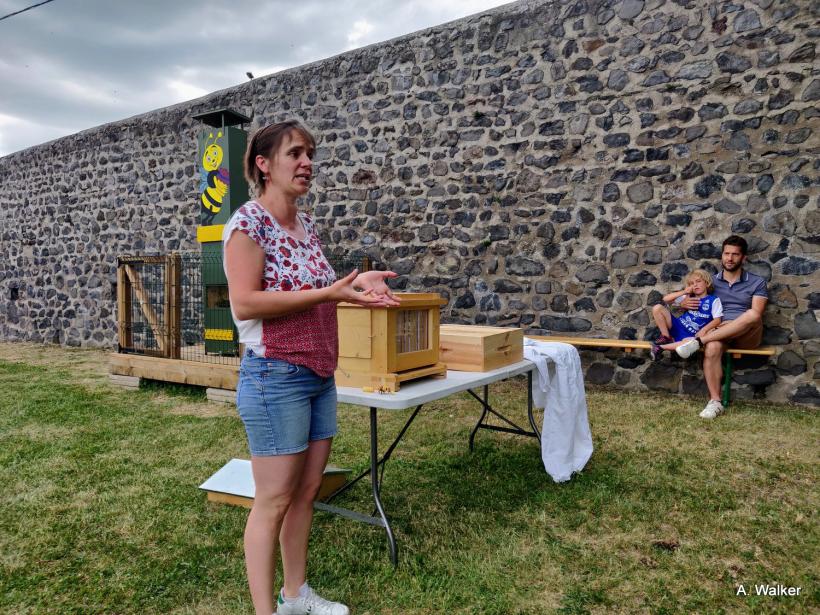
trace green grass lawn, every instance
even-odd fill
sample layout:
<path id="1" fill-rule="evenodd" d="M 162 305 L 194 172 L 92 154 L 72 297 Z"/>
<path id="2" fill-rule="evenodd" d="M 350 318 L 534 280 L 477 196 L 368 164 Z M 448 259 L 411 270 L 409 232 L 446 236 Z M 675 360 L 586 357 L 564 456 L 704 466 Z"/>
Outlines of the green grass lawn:
<path id="1" fill-rule="evenodd" d="M 554 484 L 544 472 L 535 440 L 488 432 L 478 433 L 475 452 L 467 451 L 468 432 L 479 414 L 476 402 L 464 394 L 426 406 L 387 466 L 383 498 L 399 541 L 399 568 L 391 567 L 382 530 L 318 512 L 312 536 L 310 582 L 323 594 L 348 603 L 355 614 L 454 613 L 809 613 L 820 609 L 818 582 L 818 414 L 813 410 L 759 403 L 739 403 L 715 422 L 700 421 L 701 400 L 593 389 L 588 395 L 595 452 L 586 470 L 567 484 Z M 208 502 L 197 486 L 232 457 L 247 458 L 244 430 L 231 408 L 208 403 L 201 391 L 160 385 L 125 393 L 72 370 L 72 359 L 55 362 L 56 366 L 0 360 L 0 613 L 252 613 L 244 576 L 241 538 L 247 510 Z M 343 405 L 331 463 L 360 471 L 368 460 L 368 411 Z M 525 379 L 491 389 L 491 397 L 498 406 L 524 421 Z M 753 586 L 774 583 L 803 588 L 799 597 L 755 597 Z M 370 513 L 369 489 L 365 483 L 336 503 Z M 386 446 L 408 415 L 384 412 L 380 431 Z M 749 596 L 736 596 L 737 585 L 744 584 Z"/>

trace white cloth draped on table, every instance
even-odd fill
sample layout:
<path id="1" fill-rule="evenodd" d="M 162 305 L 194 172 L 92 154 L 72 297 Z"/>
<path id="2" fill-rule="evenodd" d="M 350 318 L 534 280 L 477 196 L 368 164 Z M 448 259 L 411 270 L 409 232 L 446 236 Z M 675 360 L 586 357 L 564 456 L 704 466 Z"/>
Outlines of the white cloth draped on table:
<path id="1" fill-rule="evenodd" d="M 572 473 L 581 471 L 594 451 L 589 424 L 582 369 L 579 354 L 575 347 L 567 343 L 537 341 L 524 337 L 524 357 L 536 364 L 538 375 L 533 380 L 532 389 L 534 407 L 545 408 L 541 433 L 541 452 L 545 469 L 556 483 L 570 480 Z"/>

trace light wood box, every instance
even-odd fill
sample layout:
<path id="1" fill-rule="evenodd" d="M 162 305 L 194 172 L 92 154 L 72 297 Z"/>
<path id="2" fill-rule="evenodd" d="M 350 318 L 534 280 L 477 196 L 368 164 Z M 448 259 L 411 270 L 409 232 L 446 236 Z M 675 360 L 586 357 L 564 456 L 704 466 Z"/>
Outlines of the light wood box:
<path id="1" fill-rule="evenodd" d="M 447 368 L 439 359 L 439 314 L 441 306 L 447 303 L 436 293 L 396 293 L 401 300 L 401 306 L 369 308 L 347 303 L 338 303 L 337 308 L 339 339 L 339 354 L 338 367 L 335 374 L 337 384 L 343 386 L 362 387 L 366 386 L 393 392 L 398 391 L 401 382 L 431 375 L 444 376 Z"/>
<path id="2" fill-rule="evenodd" d="M 468 325 L 455 325 L 445 324 L 440 326 L 440 342 L 441 358 L 450 370 L 477 372 L 488 371 L 523 360 L 523 330 L 519 328 L 509 328 Z"/>

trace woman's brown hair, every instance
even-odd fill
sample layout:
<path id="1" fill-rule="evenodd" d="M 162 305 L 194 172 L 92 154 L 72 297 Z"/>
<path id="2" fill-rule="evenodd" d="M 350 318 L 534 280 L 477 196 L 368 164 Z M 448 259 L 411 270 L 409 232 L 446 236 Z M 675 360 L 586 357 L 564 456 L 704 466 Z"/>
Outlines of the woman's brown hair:
<path id="1" fill-rule="evenodd" d="M 248 143 L 244 159 L 244 171 L 247 181 L 255 187 L 259 192 L 263 192 L 265 187 L 264 175 L 256 164 L 256 157 L 260 155 L 268 160 L 277 151 L 286 137 L 295 132 L 301 135 L 313 150 L 315 147 L 315 140 L 312 134 L 299 122 L 294 119 L 264 126 L 255 132 Z"/>

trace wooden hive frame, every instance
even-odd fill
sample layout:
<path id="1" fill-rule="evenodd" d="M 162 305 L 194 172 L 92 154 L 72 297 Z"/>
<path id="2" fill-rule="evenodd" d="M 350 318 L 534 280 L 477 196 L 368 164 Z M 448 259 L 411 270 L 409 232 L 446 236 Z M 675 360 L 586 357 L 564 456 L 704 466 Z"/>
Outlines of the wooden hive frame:
<path id="1" fill-rule="evenodd" d="M 523 328 L 507 328 L 478 325 L 443 324 L 440 328 L 440 348 L 441 358 L 450 370 L 467 371 L 489 371 L 518 362 L 523 361 Z"/>
<path id="2" fill-rule="evenodd" d="M 401 300 L 401 306 L 369 308 L 341 302 L 337 307 L 339 339 L 339 359 L 335 382 L 341 386 L 365 387 L 396 392 L 402 382 L 426 376 L 442 376 L 446 374 L 446 364 L 439 362 L 439 310 L 447 302 L 435 293 L 397 293 Z"/>

